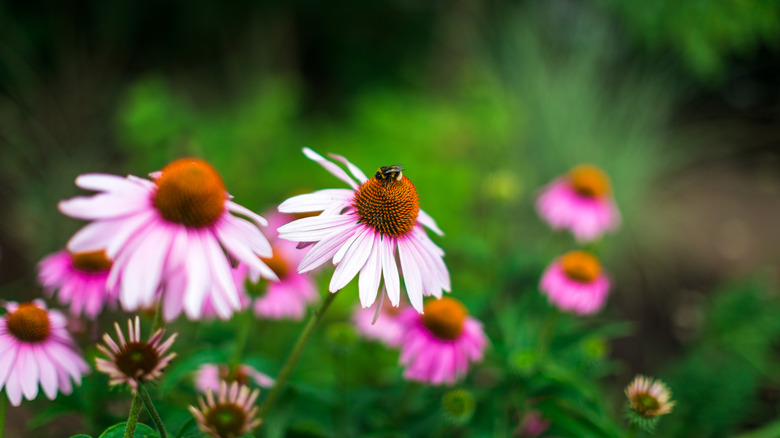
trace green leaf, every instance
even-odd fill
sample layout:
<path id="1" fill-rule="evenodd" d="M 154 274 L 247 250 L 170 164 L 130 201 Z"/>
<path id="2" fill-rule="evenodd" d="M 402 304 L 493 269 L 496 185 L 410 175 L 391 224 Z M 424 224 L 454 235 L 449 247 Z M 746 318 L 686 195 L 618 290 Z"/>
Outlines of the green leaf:
<path id="1" fill-rule="evenodd" d="M 98 438 L 123 438 L 125 433 L 126 426 L 126 422 L 123 422 L 110 427 L 103 432 Z M 133 438 L 159 438 L 157 432 L 148 426 L 142 423 L 138 423 L 134 433 Z"/>
<path id="2" fill-rule="evenodd" d="M 76 435 L 69 437 L 72 438 L 92 438 L 91 436 L 84 434 L 78 434 L 80 435 Z"/>

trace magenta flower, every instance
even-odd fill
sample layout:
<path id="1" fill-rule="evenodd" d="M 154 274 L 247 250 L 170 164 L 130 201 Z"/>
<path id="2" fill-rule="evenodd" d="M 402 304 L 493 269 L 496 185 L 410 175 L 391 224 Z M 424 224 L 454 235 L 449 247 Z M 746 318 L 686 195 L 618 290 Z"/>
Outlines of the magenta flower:
<path id="1" fill-rule="evenodd" d="M 266 278 L 277 280 L 276 274 L 258 258 L 272 256 L 271 246 L 255 225 L 266 225 L 266 220 L 229 199 L 220 174 L 204 160 L 185 158 L 170 163 L 160 172 L 152 174 L 153 181 L 131 176 L 124 178 L 112 175 L 94 174 L 81 175 L 75 180 L 78 187 L 101 192 L 95 196 L 77 198 L 60 202 L 59 208 L 65 215 L 92 221 L 69 240 L 68 249 L 73 252 L 84 252 L 105 249 L 107 256 L 115 261 L 108 278 L 108 288 L 119 287 L 119 299 L 125 311 L 151 306 L 162 293 L 164 317 L 171 321 L 183 311 L 191 319 L 201 318 L 205 300 L 210 299 L 218 316 L 227 318 L 240 307 L 239 296 L 231 276 L 230 257 L 248 265 Z M 254 224 L 230 213 L 236 213 L 252 220 Z"/>
<path id="2" fill-rule="evenodd" d="M 569 229 L 578 241 L 583 242 L 595 240 L 605 232 L 616 230 L 620 223 L 620 215 L 611 193 L 611 186 L 608 176 L 597 167 L 587 164 L 574 167 L 566 176 L 559 177 L 542 189 L 542 193 L 537 200 L 536 205 L 537 212 L 554 229 Z"/>
<path id="3" fill-rule="evenodd" d="M 237 367 L 230 367 L 224 364 L 203 364 L 197 369 L 195 377 L 195 384 L 198 391 L 205 393 L 210 389 L 215 392 L 219 392 L 220 382 L 224 381 L 228 383 L 237 382 L 238 384 L 247 386 L 252 382 L 256 385 L 265 388 L 271 388 L 275 383 L 274 379 L 250 366 L 241 364 Z"/>
<path id="4" fill-rule="evenodd" d="M 95 358 L 96 369 L 110 377 L 109 384 L 111 386 L 127 383 L 133 392 L 137 391 L 139 383 L 157 380 L 162 376 L 163 371 L 176 356 L 174 352 L 165 355 L 175 341 L 177 334 L 171 335 L 167 340 L 163 341 L 165 329 L 161 328 L 154 332 L 146 342 L 141 339 L 140 319 L 137 315 L 134 322 L 128 319 L 128 335 L 126 339 L 118 323 L 114 323 L 118 344 L 106 332 L 103 337 L 105 345 L 98 344 L 97 348 L 109 359 Z"/>
<path id="5" fill-rule="evenodd" d="M 431 241 L 422 226 L 442 235 L 434 220 L 420 208 L 416 188 L 397 165 L 380 167 L 373 178 L 367 178 L 363 172 L 343 157 L 331 155 L 349 169 L 357 182 L 341 168 L 310 149 L 304 148 L 303 153 L 349 185 L 352 189 L 329 189 L 292 197 L 279 205 L 279 211 L 289 213 L 323 212 L 317 216 L 300 219 L 279 228 L 280 238 L 313 245 L 300 264 L 297 272 L 306 273 L 332 259 L 336 268 L 329 285 L 330 293 L 344 288 L 359 272 L 359 296 L 362 307 L 370 307 L 376 300 L 380 282 L 384 279 L 385 288 L 393 306 L 400 304 L 400 283 L 395 251 L 396 247 L 408 295 L 413 307 L 422 313 L 423 294 L 441 297 L 443 290 L 450 291 L 449 273 L 443 261 L 443 251 Z"/>
<path id="6" fill-rule="evenodd" d="M 37 396 L 39 383 L 47 398 L 54 399 L 58 391 L 64 394 L 70 394 L 73 388 L 71 378 L 77 385 L 81 385 L 81 376 L 89 372 L 87 364 L 76 351 L 76 346 L 66 329 L 67 320 L 63 314 L 55 310 L 48 310 L 41 299 L 30 303 L 21 303 L 9 302 L 4 305 L 8 312 L 0 320 L 0 391 L 4 390 L 13 406 L 21 405 L 22 397 L 32 401 Z"/>
<path id="7" fill-rule="evenodd" d="M 376 311 L 369 308 L 356 308 L 353 313 L 352 320 L 358 331 L 365 338 L 371 340 L 377 340 L 392 348 L 396 348 L 400 346 L 405 332 L 405 327 L 399 318 L 404 309 L 403 305 L 399 307 L 393 307 L 384 303 L 380 314 L 376 320 L 374 320 Z"/>
<path id="8" fill-rule="evenodd" d="M 429 300 L 425 303 L 424 314 L 420 314 L 410 309 L 402 313 L 400 317 L 407 330 L 402 340 L 400 362 L 405 367 L 404 378 L 434 385 L 446 384 L 451 385 L 465 376 L 469 368 L 469 364 L 481 361 L 488 341 L 480 322 L 468 316 L 466 309 L 460 301 L 449 297 L 445 297 L 438 300 Z"/>
<path id="9" fill-rule="evenodd" d="M 603 271 L 599 260 L 592 254 L 586 251 L 576 250 L 568 253 L 554 260 L 545 270 L 542 275 L 539 287 L 542 292 L 548 296 L 550 302 L 561 310 L 582 315 L 594 313 L 601 309 L 606 299 L 610 285 L 609 280 Z"/>
<path id="10" fill-rule="evenodd" d="M 70 312 L 74 315 L 79 315 L 83 312 L 88 318 L 93 319 L 100 313 L 106 304 L 113 306 L 117 297 L 116 291 L 107 288 L 107 280 L 112 263 L 106 256 L 105 251 L 98 251 L 72 254 L 67 251 L 62 251 L 46 256 L 39 264 L 39 281 L 51 297 L 56 290 L 58 300 L 63 304 L 70 304 Z"/>

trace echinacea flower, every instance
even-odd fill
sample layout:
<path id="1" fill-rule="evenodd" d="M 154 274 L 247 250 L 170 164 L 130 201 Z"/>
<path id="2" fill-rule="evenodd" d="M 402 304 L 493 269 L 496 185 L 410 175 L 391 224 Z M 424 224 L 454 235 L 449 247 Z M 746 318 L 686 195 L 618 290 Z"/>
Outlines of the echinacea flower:
<path id="1" fill-rule="evenodd" d="M 272 269 L 279 279 L 279 282 L 261 282 L 260 273 L 245 264 L 240 264 L 233 272 L 238 289 L 245 292 L 251 296 L 255 296 L 252 305 L 255 315 L 261 318 L 270 319 L 284 319 L 299 320 L 303 318 L 306 312 L 307 305 L 315 301 L 319 298 L 314 280 L 308 275 L 299 273 L 295 270 L 307 253 L 298 249 L 296 244 L 287 240 L 271 237 L 269 240 L 273 249 L 273 256 L 269 258 L 263 258 L 263 262 Z M 295 219 L 295 216 L 279 213 L 270 213 L 267 217 L 270 230 L 275 230 Z"/>
<path id="2" fill-rule="evenodd" d="M 588 164 L 575 166 L 567 175 L 557 178 L 544 188 L 536 203 L 536 208 L 540 216 L 554 229 L 569 229 L 578 241 L 583 242 L 595 240 L 607 231 L 614 231 L 620 224 L 620 215 L 611 193 L 611 185 L 608 176 L 598 167 Z"/>
<path id="3" fill-rule="evenodd" d="M 675 404 L 671 399 L 671 392 L 663 382 L 646 376 L 638 375 L 625 389 L 625 393 L 628 399 L 631 410 L 636 414 L 646 418 L 651 418 L 670 413 Z"/>
<path id="4" fill-rule="evenodd" d="M 405 330 L 405 328 L 399 318 L 405 307 L 393 307 L 384 303 L 377 319 L 376 311 L 369 308 L 357 308 L 353 311 L 352 320 L 358 331 L 365 338 L 371 340 L 377 340 L 392 348 L 400 346 Z"/>
<path id="5" fill-rule="evenodd" d="M 259 389 L 250 392 L 249 387 L 233 382 L 229 385 L 222 380 L 216 401 L 212 389 L 207 389 L 205 397 L 198 398 L 199 408 L 189 405 L 189 409 L 201 430 L 214 438 L 236 438 L 242 436 L 260 425 L 263 421 L 257 418 L 258 409 L 254 404 L 259 395 Z"/>
<path id="6" fill-rule="evenodd" d="M 271 388 L 274 384 L 274 379 L 248 365 L 241 364 L 236 367 L 231 367 L 225 364 L 212 364 L 208 363 L 200 366 L 196 372 L 195 379 L 195 384 L 198 391 L 205 393 L 210 389 L 214 391 L 218 391 L 220 386 L 220 382 L 224 381 L 228 383 L 237 382 L 241 385 L 248 385 L 252 382 L 258 386 L 265 388 Z"/>
<path id="7" fill-rule="evenodd" d="M 136 315 L 135 322 L 128 318 L 128 338 L 125 337 L 118 323 L 114 323 L 118 341 L 118 344 L 106 332 L 103 337 L 105 345 L 97 344 L 98 349 L 107 356 L 108 360 L 101 358 L 95 358 L 97 370 L 109 376 L 109 385 L 128 384 L 133 392 L 137 391 L 139 383 L 152 381 L 160 378 L 163 371 L 176 355 L 175 351 L 166 355 L 177 336 L 176 332 L 163 342 L 164 328 L 159 329 L 153 333 L 147 341 L 141 340 L 140 318 Z"/>
<path id="8" fill-rule="evenodd" d="M 425 305 L 423 314 L 419 314 L 410 308 L 399 316 L 406 329 L 401 346 L 400 364 L 405 367 L 404 378 L 434 385 L 446 384 L 451 385 L 467 374 L 470 363 L 481 362 L 488 340 L 483 331 L 481 322 L 468 316 L 465 306 L 455 298 L 445 297 L 437 300 L 428 300 Z"/>
<path id="9" fill-rule="evenodd" d="M 93 320 L 102 310 L 105 304 L 114 305 L 117 295 L 116 291 L 107 287 L 107 280 L 112 263 L 103 250 L 90 252 L 72 253 L 65 251 L 61 251 L 48 255 L 39 262 L 39 281 L 50 296 L 56 291 L 58 300 L 63 304 L 70 304 L 70 313 L 74 315 L 82 314 Z"/>
<path id="10" fill-rule="evenodd" d="M 16 406 L 20 405 L 23 397 L 30 401 L 37 397 L 39 383 L 47 398 L 54 399 L 58 391 L 64 394 L 71 394 L 73 387 L 70 379 L 80 386 L 82 375 L 88 373 L 89 367 L 76 351 L 76 346 L 66 329 L 67 320 L 63 314 L 55 310 L 48 310 L 41 299 L 26 303 L 6 302 L 5 307 L 9 313 L 0 318 L 0 390 L 6 393 L 12 405 Z"/>
<path id="11" fill-rule="evenodd" d="M 598 259 L 591 253 L 580 250 L 574 250 L 554 260 L 545 270 L 542 275 L 539 287 L 542 292 L 548 296 L 549 301 L 561 310 L 571 312 L 582 315 L 591 314 L 601 309 L 606 299 L 610 287 L 610 283 Z"/>
<path id="12" fill-rule="evenodd" d="M 182 310 L 191 319 L 200 319 L 207 297 L 221 318 L 229 318 L 240 306 L 238 294 L 231 276 L 231 263 L 228 256 L 249 266 L 266 278 L 276 280 L 276 274 L 258 258 L 272 256 L 271 246 L 257 227 L 266 224 L 265 219 L 232 201 L 226 190 L 220 174 L 207 162 L 199 159 L 185 158 L 170 163 L 159 172 L 151 173 L 152 181 L 132 176 L 124 177 L 101 174 L 80 175 L 75 181 L 80 188 L 101 192 L 93 196 L 76 198 L 59 202 L 60 211 L 71 217 L 93 221 L 74 235 L 67 244 L 70 252 L 86 252 L 104 249 L 108 257 L 114 260 L 108 280 L 108 288 L 119 287 L 119 299 L 124 309 L 129 311 L 152 306 L 161 293 L 166 320 L 173 320 Z M 231 213 L 247 217 L 252 223 Z"/>
<path id="13" fill-rule="evenodd" d="M 416 188 L 398 165 L 380 167 L 375 176 L 369 179 L 361 170 L 341 156 L 331 155 L 349 169 L 357 182 L 341 168 L 308 148 L 303 148 L 304 154 L 349 185 L 352 189 L 328 189 L 293 197 L 279 205 L 279 211 L 289 213 L 323 212 L 317 216 L 302 218 L 279 228 L 280 237 L 304 245 L 315 243 L 298 266 L 298 273 L 309 272 L 332 258 L 336 268 L 329 285 L 330 292 L 334 293 L 344 287 L 359 273 L 359 296 L 362 307 L 367 308 L 375 302 L 381 279 L 393 306 L 398 306 L 400 301 L 400 286 L 398 266 L 396 260 L 396 249 L 410 302 L 418 312 L 422 312 L 424 295 L 432 295 L 440 298 L 443 290 L 450 291 L 450 276 L 442 258 L 444 253 L 428 236 L 422 226 L 427 227 L 437 234 L 442 234 L 434 220 L 420 208 Z"/>

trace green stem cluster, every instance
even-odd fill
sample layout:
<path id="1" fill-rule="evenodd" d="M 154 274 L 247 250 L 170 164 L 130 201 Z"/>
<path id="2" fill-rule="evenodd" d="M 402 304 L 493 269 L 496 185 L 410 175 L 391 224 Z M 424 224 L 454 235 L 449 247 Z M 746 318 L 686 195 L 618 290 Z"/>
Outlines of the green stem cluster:
<path id="1" fill-rule="evenodd" d="M 146 408 L 153 420 L 157 428 L 161 438 L 167 438 L 167 432 L 161 419 L 161 418 L 155 408 L 146 388 L 144 384 L 139 383 L 138 392 Z"/>
<path id="2" fill-rule="evenodd" d="M 281 390 L 289 378 L 299 359 L 305 346 L 313 333 L 316 327 L 335 298 L 336 293 L 328 293 L 319 309 L 310 317 L 298 338 L 279 375 L 273 388 L 266 399 L 260 411 L 260 418 L 264 419 L 272 407 Z"/>

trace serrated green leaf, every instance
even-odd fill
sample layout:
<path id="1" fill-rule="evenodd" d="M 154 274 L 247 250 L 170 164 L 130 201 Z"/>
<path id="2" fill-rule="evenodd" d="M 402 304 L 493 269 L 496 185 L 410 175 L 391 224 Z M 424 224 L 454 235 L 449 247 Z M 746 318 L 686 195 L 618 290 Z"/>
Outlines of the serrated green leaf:
<path id="1" fill-rule="evenodd" d="M 126 422 L 123 422 L 110 427 L 103 432 L 98 438 L 123 438 L 125 433 L 126 426 Z M 148 426 L 142 423 L 138 423 L 134 433 L 133 438 L 159 438 L 157 432 Z"/>

